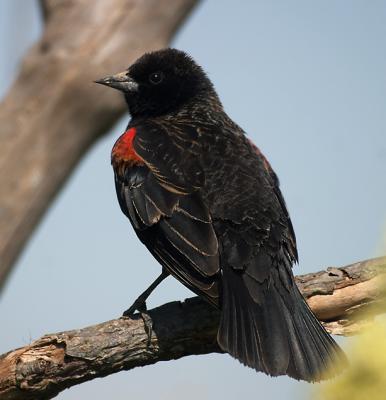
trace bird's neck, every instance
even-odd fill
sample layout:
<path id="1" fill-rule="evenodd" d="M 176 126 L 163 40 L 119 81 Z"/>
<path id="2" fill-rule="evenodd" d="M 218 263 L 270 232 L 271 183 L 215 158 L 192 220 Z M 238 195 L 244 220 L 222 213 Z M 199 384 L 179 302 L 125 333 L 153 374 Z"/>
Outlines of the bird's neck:
<path id="1" fill-rule="evenodd" d="M 188 100 L 184 101 L 179 104 L 172 105 L 171 107 L 158 108 L 149 108 L 142 110 L 138 109 L 135 105 L 130 104 L 130 99 L 126 99 L 128 104 L 129 112 L 132 117 L 131 121 L 131 125 L 139 123 L 142 121 L 148 121 L 154 119 L 156 120 L 165 118 L 170 119 L 182 117 L 188 117 L 189 115 L 196 116 L 197 114 L 210 112 L 217 113 L 222 113 L 224 110 L 217 93 L 213 90 L 204 92 L 200 92 Z"/>

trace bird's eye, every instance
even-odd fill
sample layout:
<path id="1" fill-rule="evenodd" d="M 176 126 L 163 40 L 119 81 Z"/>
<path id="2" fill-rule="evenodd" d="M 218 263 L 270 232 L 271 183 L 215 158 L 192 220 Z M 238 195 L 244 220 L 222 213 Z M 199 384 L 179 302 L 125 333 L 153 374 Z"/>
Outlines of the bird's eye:
<path id="1" fill-rule="evenodd" d="M 155 72 L 150 74 L 149 76 L 149 80 L 152 84 L 156 85 L 162 82 L 163 78 L 164 78 L 164 74 L 160 71 L 159 72 Z"/>

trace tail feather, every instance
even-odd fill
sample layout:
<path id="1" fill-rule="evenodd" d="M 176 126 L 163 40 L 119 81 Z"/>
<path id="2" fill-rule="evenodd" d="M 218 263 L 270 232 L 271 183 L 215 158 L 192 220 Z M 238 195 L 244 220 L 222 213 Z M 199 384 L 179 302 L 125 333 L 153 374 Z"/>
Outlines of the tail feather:
<path id="1" fill-rule="evenodd" d="M 222 323 L 222 327 L 219 329 L 218 340 L 219 343 L 223 348 L 222 343 L 226 343 L 227 347 L 226 350 L 245 364 L 251 366 L 256 366 L 260 371 L 261 367 L 261 363 L 260 356 L 261 352 L 257 351 L 248 351 L 248 349 L 260 349 L 260 339 L 258 334 L 258 330 L 254 327 L 254 318 L 251 314 L 251 309 L 243 306 L 243 300 L 236 296 L 228 296 L 225 294 L 224 296 L 226 303 L 225 307 L 230 311 L 231 317 Z"/>
<path id="2" fill-rule="evenodd" d="M 284 299 L 280 280 L 274 276 L 263 289 L 264 293 L 264 302 L 258 304 L 249 293 L 240 274 L 231 270 L 223 269 L 222 298 L 222 312 L 218 335 L 218 342 L 221 348 L 226 351 L 245 365 L 273 376 L 287 375 L 299 380 L 318 381 L 331 377 L 338 372 L 339 368 L 332 370 L 329 366 L 338 360 L 344 361 L 345 357 L 342 351 L 312 313 L 295 285 L 287 292 Z"/>
<path id="3" fill-rule="evenodd" d="M 343 352 L 330 335 L 325 331 L 308 306 L 296 288 L 298 296 L 302 299 L 301 304 L 303 309 L 302 314 L 311 337 L 323 363 L 324 367 L 330 370 L 330 374 L 336 374 L 340 372 L 340 368 L 348 362 Z"/>

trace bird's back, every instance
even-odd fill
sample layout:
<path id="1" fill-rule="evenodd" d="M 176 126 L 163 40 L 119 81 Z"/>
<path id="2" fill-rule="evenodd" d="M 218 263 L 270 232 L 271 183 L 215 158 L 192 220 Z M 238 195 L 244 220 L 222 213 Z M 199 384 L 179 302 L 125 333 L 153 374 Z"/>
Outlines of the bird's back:
<path id="1" fill-rule="evenodd" d="M 324 374 L 334 375 L 342 365 L 334 369 L 329 369 L 335 362 L 346 362 L 343 353 L 312 313 L 298 290 L 293 277 L 292 266 L 297 260 L 296 240 L 292 225 L 279 185 L 279 180 L 265 157 L 237 126 L 225 117 L 215 130 L 219 133 L 212 136 L 209 130 L 204 140 L 208 147 L 202 160 L 205 173 L 204 196 L 208 204 L 219 243 L 221 273 L 221 319 L 218 336 L 220 346 L 244 364 L 273 376 L 286 374 L 296 379 L 315 381 L 322 379 Z"/>

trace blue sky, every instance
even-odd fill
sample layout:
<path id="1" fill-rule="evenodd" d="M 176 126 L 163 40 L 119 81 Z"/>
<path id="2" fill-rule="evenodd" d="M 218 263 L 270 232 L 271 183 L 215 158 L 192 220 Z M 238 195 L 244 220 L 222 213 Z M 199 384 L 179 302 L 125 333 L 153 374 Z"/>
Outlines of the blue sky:
<path id="1" fill-rule="evenodd" d="M 206 1 L 202 2 L 174 39 L 172 46 L 188 51 L 205 69 L 214 83 L 229 115 L 243 128 L 266 155 L 279 176 L 298 239 L 300 263 L 294 270 L 297 274 L 315 271 L 328 266 L 346 264 L 378 255 L 386 222 L 386 187 L 384 180 L 386 169 L 386 54 L 384 45 L 386 9 L 385 1 L 268 1 Z M 117 317 L 159 273 L 159 267 L 136 238 L 128 222 L 120 212 L 115 195 L 109 157 L 112 145 L 127 123 L 126 115 L 112 131 L 95 145 L 80 164 L 48 212 L 23 253 L 0 301 L 0 353 L 25 344 L 45 333 L 80 327 Z M 121 373 L 72 388 L 57 397 L 62 400 L 85 398 L 144 399 L 233 399 L 237 396 L 266 396 L 271 399 L 289 399 L 308 398 L 310 386 L 283 378 L 273 379 L 247 369 L 225 354 L 187 358 Z M 3 0 L 0 4 L 0 95 L 4 94 L 17 72 L 17 64 L 26 48 L 38 38 L 41 29 L 37 1 Z M 170 277 L 150 298 L 149 307 L 191 296 L 188 290 Z"/>

